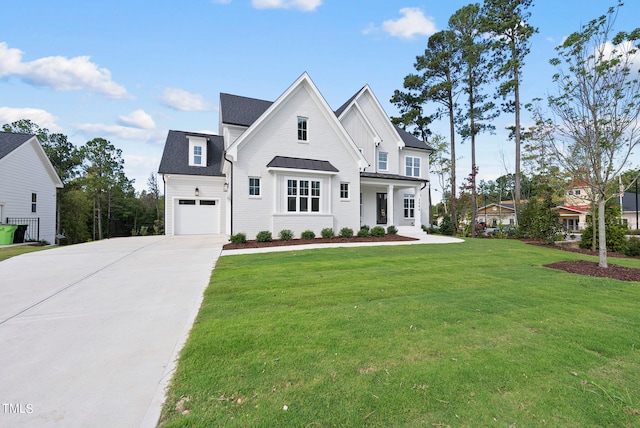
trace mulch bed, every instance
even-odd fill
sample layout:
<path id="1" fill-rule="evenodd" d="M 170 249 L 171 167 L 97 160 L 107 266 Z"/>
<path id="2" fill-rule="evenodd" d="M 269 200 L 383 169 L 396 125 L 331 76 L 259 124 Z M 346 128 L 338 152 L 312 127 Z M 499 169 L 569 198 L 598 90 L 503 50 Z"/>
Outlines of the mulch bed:
<path id="1" fill-rule="evenodd" d="M 582 260 L 572 261 L 563 261 L 545 265 L 545 267 L 562 270 L 566 272 L 595 277 L 608 278 L 625 281 L 634 282 L 640 282 L 640 269 L 621 266 L 615 264 L 609 263 L 609 258 L 628 258 L 628 256 L 616 253 L 607 252 L 608 268 L 600 268 L 597 262 L 586 261 Z M 598 257 L 598 253 L 587 249 L 568 247 L 562 247 L 555 245 L 542 244 L 541 242 L 534 240 L 522 240 L 530 245 L 537 245 L 559 250 L 579 253 Z"/>
<path id="2" fill-rule="evenodd" d="M 238 244 L 228 243 L 223 246 L 224 250 L 258 248 L 268 247 L 289 246 L 312 244 L 335 243 L 349 243 L 372 242 L 386 242 L 409 241 L 413 241 L 418 239 L 414 238 L 392 234 L 387 234 L 383 237 L 359 237 L 355 236 L 351 238 L 342 238 L 338 237 L 332 238 L 317 238 L 310 240 L 294 239 L 286 241 L 279 240 L 275 240 L 268 242 L 258 242 L 254 240 L 250 240 L 242 244 Z"/>

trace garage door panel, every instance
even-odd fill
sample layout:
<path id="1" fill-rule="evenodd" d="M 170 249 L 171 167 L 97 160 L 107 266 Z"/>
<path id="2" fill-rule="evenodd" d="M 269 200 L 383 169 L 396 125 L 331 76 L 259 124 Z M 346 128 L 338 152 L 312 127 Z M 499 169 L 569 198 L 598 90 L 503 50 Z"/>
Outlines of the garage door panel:
<path id="1" fill-rule="evenodd" d="M 175 235 L 196 234 L 219 234 L 219 201 L 215 200 L 181 199 L 177 199 L 175 206 Z"/>

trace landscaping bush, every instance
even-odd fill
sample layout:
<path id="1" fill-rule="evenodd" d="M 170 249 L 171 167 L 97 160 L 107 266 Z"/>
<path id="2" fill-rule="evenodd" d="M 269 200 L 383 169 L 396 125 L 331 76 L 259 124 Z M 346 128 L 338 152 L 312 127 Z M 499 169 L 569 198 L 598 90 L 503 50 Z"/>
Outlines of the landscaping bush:
<path id="1" fill-rule="evenodd" d="M 640 256 L 640 238 L 634 236 L 634 237 L 629 238 L 627 246 L 627 250 L 626 255 L 632 257 L 636 257 Z"/>
<path id="2" fill-rule="evenodd" d="M 397 234 L 398 230 L 394 225 L 392 225 L 387 228 L 387 233 L 389 234 L 393 234 L 393 235 Z"/>
<path id="3" fill-rule="evenodd" d="M 256 236 L 256 241 L 259 242 L 271 242 L 272 240 L 272 233 L 269 231 L 260 231 Z"/>
<path id="4" fill-rule="evenodd" d="M 306 240 L 311 240 L 315 239 L 315 235 L 316 236 L 314 232 L 310 230 L 304 230 L 301 235 L 301 239 Z"/>
<path id="5" fill-rule="evenodd" d="M 294 235 L 292 231 L 287 229 L 283 230 L 282 229 L 279 233 L 279 239 L 284 241 L 288 241 L 293 239 Z"/>
<path id="6" fill-rule="evenodd" d="M 246 234 L 242 233 L 238 233 L 234 235 L 231 235 L 230 239 L 231 243 L 236 244 L 241 244 L 246 243 L 247 239 L 246 238 Z"/>
<path id="7" fill-rule="evenodd" d="M 362 226 L 358 232 L 357 235 L 359 237 L 366 237 L 370 236 L 370 233 L 369 226 Z"/>
<path id="8" fill-rule="evenodd" d="M 340 230 L 339 235 L 342 238 L 349 238 L 353 237 L 354 234 L 353 229 L 346 227 L 345 227 Z"/>
<path id="9" fill-rule="evenodd" d="M 518 227 L 518 233 L 520 237 L 539 239 L 543 242 L 551 244 L 556 241 L 561 239 L 562 224 L 560 222 L 558 210 L 554 209 L 556 205 L 552 200 L 550 195 L 547 195 L 544 200 L 539 200 L 532 198 L 521 210 Z"/>
<path id="10" fill-rule="evenodd" d="M 327 239 L 329 239 L 334 238 L 335 234 L 333 229 L 331 228 L 325 228 L 321 230 L 321 234 L 322 238 Z"/>
<path id="11" fill-rule="evenodd" d="M 455 231 L 451 216 L 449 215 L 444 215 L 439 230 L 442 235 L 446 235 L 451 236 L 455 235 Z"/>
<path id="12" fill-rule="evenodd" d="M 371 229 L 371 235 L 375 237 L 381 237 L 385 236 L 385 232 L 386 234 L 384 227 L 380 226 L 375 226 L 375 227 Z"/>

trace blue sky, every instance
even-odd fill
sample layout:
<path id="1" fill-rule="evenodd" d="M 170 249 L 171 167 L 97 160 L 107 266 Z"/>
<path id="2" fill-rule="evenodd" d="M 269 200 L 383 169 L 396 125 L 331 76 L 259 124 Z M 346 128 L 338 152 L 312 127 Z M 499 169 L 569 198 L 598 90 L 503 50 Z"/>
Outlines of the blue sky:
<path id="1" fill-rule="evenodd" d="M 126 175 L 135 181 L 136 190 L 145 189 L 149 173 L 157 171 L 167 131 L 174 130 L 217 132 L 219 92 L 224 92 L 274 101 L 301 74 L 307 71 L 332 108 L 337 108 L 364 85 L 369 84 L 389 116 L 398 112 L 389 101 L 395 89 L 401 89 L 404 76 L 413 71 L 414 58 L 423 52 L 429 35 L 446 27 L 449 17 L 469 1 L 355 0 L 151 0 L 71 1 L 14 0 L 4 5 L 0 35 L 0 125 L 25 117 L 52 131 L 65 133 L 77 146 L 96 137 L 106 138 L 123 151 Z M 554 56 L 554 47 L 579 26 L 605 13 L 616 0 L 535 0 L 530 22 L 541 30 L 534 38 L 524 74 L 523 102 L 554 90 L 548 60 Z M 491 180 L 514 170 L 513 147 L 502 130 L 513 121 L 505 114 L 495 121 L 496 135 L 482 134 L 477 141 L 479 179 Z M 630 30 L 638 24 L 640 1 L 628 0 L 616 23 L 618 30 Z M 458 176 L 460 180 L 470 174 L 470 145 L 458 143 Z M 434 131 L 448 136 L 446 123 L 434 125 Z"/>

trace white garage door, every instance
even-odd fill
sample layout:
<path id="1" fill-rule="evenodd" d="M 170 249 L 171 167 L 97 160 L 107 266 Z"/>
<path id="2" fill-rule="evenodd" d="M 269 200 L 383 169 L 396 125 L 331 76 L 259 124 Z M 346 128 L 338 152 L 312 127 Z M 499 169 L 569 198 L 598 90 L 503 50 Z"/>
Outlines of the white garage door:
<path id="1" fill-rule="evenodd" d="M 219 200 L 190 199 L 177 199 L 175 202 L 174 212 L 175 216 L 175 235 L 196 234 L 216 234 L 220 233 L 219 222 Z"/>

